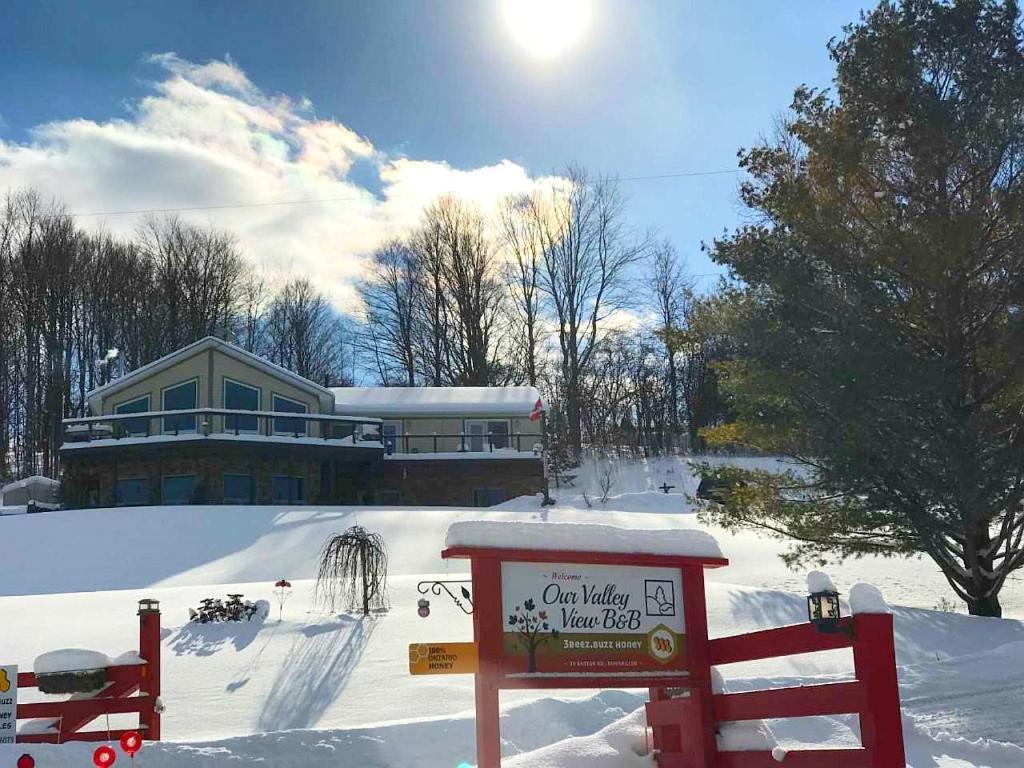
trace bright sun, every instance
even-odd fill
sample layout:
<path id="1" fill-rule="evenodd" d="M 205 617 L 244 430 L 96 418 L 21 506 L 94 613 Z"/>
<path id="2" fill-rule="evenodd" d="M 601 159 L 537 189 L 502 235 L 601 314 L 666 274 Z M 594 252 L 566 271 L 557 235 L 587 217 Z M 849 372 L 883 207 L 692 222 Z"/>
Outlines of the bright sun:
<path id="1" fill-rule="evenodd" d="M 589 23 L 590 11 L 590 0 L 503 0 L 505 20 L 514 38 L 532 55 L 539 58 L 552 58 L 573 45 L 581 38 Z"/>

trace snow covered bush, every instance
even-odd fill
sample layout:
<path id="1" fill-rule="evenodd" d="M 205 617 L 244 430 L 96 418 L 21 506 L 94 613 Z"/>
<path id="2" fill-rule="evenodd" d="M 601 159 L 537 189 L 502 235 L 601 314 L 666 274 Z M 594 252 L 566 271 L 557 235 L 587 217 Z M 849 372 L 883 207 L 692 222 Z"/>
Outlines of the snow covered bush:
<path id="1" fill-rule="evenodd" d="M 207 598 L 202 600 L 198 609 L 189 611 L 190 621 L 198 623 L 210 623 L 250 621 L 254 619 L 263 620 L 269 612 L 269 603 L 263 599 L 255 602 L 243 600 L 243 595 L 239 593 L 228 594 L 226 601 L 216 598 Z"/>

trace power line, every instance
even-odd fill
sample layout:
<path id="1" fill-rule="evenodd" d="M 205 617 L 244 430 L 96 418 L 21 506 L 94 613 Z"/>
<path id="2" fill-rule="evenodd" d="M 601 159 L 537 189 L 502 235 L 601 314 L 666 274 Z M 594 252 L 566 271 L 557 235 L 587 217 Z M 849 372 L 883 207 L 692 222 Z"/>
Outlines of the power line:
<path id="1" fill-rule="evenodd" d="M 217 204 L 209 205 L 85 212 L 68 214 L 76 218 L 107 216 L 136 215 L 238 209 L 343 202 L 364 202 L 379 201 L 371 193 L 358 196 L 319 198 L 263 202 Z M 703 171 L 619 177 L 615 180 L 628 182 L 712 176 L 740 173 L 739 169 L 725 170 Z M 457 190 L 452 190 L 441 194 L 457 194 Z M 396 197 L 403 197 L 403 195 L 393 195 L 392 199 Z M 404 197 L 414 196 L 410 194 Z"/>

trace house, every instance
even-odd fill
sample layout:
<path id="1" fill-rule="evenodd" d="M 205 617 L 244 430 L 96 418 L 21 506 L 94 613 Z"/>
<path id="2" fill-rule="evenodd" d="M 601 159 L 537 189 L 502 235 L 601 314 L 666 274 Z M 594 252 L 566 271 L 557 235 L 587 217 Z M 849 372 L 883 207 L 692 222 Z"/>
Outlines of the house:
<path id="1" fill-rule="evenodd" d="M 203 503 L 270 504 L 383 504 L 488 506 L 515 496 L 540 492 L 543 486 L 542 431 L 536 408 L 540 397 L 534 387 L 325 388 L 223 340 L 208 336 L 91 391 L 87 398 L 90 416 L 65 420 L 65 440 L 61 448 L 64 505 L 71 507 Z"/>

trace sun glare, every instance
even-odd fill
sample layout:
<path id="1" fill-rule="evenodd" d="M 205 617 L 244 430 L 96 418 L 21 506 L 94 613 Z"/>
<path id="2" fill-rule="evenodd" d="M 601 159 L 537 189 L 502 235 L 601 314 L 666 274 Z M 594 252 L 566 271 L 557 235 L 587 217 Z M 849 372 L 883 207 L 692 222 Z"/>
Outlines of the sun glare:
<path id="1" fill-rule="evenodd" d="M 578 42 L 585 32 L 589 23 L 590 0 L 503 0 L 504 16 L 513 38 L 532 55 L 538 58 L 553 58 Z"/>

